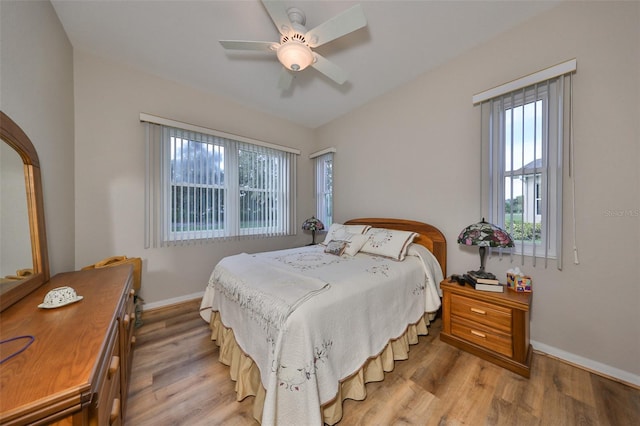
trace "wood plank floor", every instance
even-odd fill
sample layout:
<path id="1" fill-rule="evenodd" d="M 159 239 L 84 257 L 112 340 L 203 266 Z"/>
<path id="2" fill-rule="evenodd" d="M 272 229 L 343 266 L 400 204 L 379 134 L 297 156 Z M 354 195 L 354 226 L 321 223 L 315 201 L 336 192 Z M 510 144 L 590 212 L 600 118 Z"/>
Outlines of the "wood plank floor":
<path id="1" fill-rule="evenodd" d="M 344 401 L 344 416 L 339 425 L 596 425 L 627 426 L 640 424 L 640 391 L 540 354 L 534 353 L 531 378 L 526 379 L 439 341 L 441 322 L 438 318 L 430 327 L 430 336 L 420 336 L 420 342 L 411 348 L 409 361 L 397 361 L 394 371 L 387 374 L 384 382 L 367 384 L 367 399 L 363 401 Z M 235 401 L 234 383 L 229 379 L 229 369 L 217 360 L 218 348 L 210 339 L 208 325 L 198 316 L 199 300 L 143 313 L 143 326 L 136 331 L 137 337 L 125 424 L 129 426 L 200 425 L 257 425 L 251 414 L 252 396 L 240 402 Z"/>

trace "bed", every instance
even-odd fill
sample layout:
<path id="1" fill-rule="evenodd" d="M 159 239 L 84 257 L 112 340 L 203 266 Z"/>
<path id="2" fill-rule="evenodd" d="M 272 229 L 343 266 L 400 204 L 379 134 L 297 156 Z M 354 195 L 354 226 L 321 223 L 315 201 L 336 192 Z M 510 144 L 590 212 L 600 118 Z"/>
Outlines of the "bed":
<path id="1" fill-rule="evenodd" d="M 210 324 L 212 340 L 220 346 L 219 361 L 230 366 L 230 377 L 236 382 L 237 401 L 254 395 L 253 417 L 264 425 L 303 424 L 307 425 L 336 424 L 342 417 L 342 402 L 346 399 L 363 400 L 366 396 L 365 383 L 383 380 L 385 372 L 391 371 L 396 360 L 408 359 L 409 345 L 418 343 L 418 336 L 428 334 L 428 326 L 440 306 L 439 283 L 446 274 L 446 240 L 438 229 L 425 223 L 400 219 L 363 218 L 332 225 L 323 244 L 256 254 L 240 254 L 222 259 L 214 268 L 201 303 L 200 316 Z"/>

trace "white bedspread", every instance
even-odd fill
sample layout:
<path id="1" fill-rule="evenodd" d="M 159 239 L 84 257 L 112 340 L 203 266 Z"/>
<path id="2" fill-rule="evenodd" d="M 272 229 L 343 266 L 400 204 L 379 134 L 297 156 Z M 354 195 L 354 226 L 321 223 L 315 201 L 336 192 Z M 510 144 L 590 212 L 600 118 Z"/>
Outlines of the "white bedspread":
<path id="1" fill-rule="evenodd" d="M 443 279 L 440 267 L 431 253 L 422 246 L 412 245 L 406 259 L 402 262 L 360 253 L 353 257 L 325 254 L 321 245 L 244 256 L 221 262 L 222 267 L 214 269 L 201 304 L 201 315 L 206 321 L 210 320 L 211 310 L 219 311 L 223 324 L 233 330 L 237 343 L 254 361 L 260 370 L 262 383 L 267 391 L 262 419 L 262 425 L 322 425 L 320 406 L 335 397 L 340 381 L 358 370 L 368 358 L 379 354 L 390 340 L 403 334 L 409 324 L 417 322 L 424 313 L 436 311 L 440 305 L 438 283 Z M 279 307 L 270 310 L 274 299 L 267 295 L 267 313 L 259 314 L 246 295 L 259 298 L 268 292 L 265 276 L 275 279 L 276 285 L 293 295 L 283 297 L 277 296 Z M 264 280 L 241 296 L 234 289 L 243 278 L 249 280 L 256 273 Z M 304 275 L 302 289 L 293 289 L 292 279 Z M 235 284 L 221 284 L 220 280 L 235 272 Z M 249 267 L 243 260 L 256 261 Z"/>
<path id="2" fill-rule="evenodd" d="M 261 323 L 264 329 L 282 329 L 288 316 L 302 303 L 320 292 L 329 288 L 329 284 L 319 279 L 302 274 L 267 256 L 243 254 L 223 258 L 213 271 L 210 281 L 215 287 L 217 292 L 223 294 L 226 298 L 239 304 L 254 321 Z"/>

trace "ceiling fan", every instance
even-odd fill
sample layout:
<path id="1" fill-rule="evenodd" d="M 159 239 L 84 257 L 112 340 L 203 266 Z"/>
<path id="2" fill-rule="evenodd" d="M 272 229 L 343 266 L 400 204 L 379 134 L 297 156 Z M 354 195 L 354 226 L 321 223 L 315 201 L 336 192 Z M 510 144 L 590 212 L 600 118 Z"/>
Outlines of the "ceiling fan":
<path id="1" fill-rule="evenodd" d="M 356 5 L 310 30 L 305 29 L 306 17 L 303 11 L 294 7 L 286 8 L 283 2 L 263 0 L 262 2 L 281 35 L 280 42 L 224 40 L 219 41 L 224 48 L 230 50 L 241 50 L 274 52 L 283 66 L 278 87 L 284 90 L 290 87 L 295 72 L 299 72 L 310 66 L 317 70 L 339 84 L 343 84 L 348 79 L 345 71 L 311 49 L 350 33 L 367 25 L 366 19 L 361 5 Z"/>

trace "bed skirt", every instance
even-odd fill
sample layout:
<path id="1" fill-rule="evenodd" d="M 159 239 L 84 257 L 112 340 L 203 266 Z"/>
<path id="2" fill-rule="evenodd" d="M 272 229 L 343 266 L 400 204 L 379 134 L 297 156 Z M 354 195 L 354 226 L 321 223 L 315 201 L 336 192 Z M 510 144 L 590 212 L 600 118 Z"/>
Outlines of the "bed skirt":
<path id="1" fill-rule="evenodd" d="M 324 422 L 329 425 L 335 425 L 342 417 L 342 404 L 345 399 L 362 400 L 366 398 L 366 383 L 384 380 L 384 373 L 393 370 L 395 361 L 408 359 L 409 345 L 418 344 L 418 335 L 428 335 L 427 325 L 435 318 L 435 313 L 427 313 L 416 323 L 408 326 L 404 334 L 398 338 L 390 341 L 379 355 L 368 359 L 358 371 L 341 381 L 338 393 L 334 399 L 322 405 Z M 259 423 L 261 421 L 266 392 L 260 381 L 260 373 L 257 366 L 250 357 L 245 354 L 237 344 L 232 330 L 223 326 L 218 312 L 213 311 L 211 316 L 210 327 L 212 331 L 211 339 L 219 346 L 219 361 L 230 367 L 230 377 L 235 383 L 235 388 L 238 402 L 249 396 L 256 396 L 253 405 L 253 416 Z"/>

